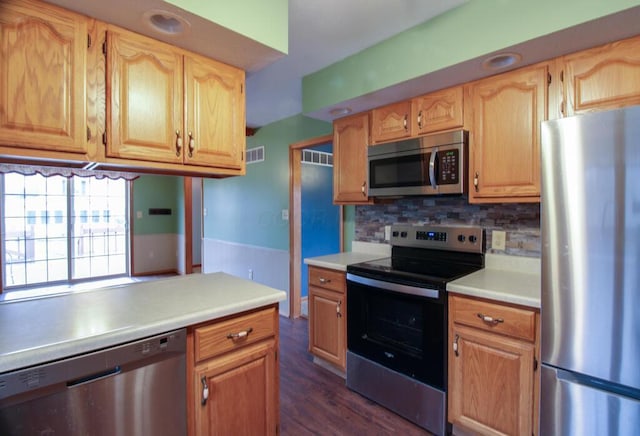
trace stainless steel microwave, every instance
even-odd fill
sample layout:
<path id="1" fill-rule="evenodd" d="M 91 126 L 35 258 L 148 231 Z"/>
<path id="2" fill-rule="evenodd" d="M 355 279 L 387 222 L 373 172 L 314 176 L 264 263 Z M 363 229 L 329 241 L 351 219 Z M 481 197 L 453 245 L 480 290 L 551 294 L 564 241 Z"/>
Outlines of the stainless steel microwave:
<path id="1" fill-rule="evenodd" d="M 468 139 L 468 132 L 463 130 L 452 131 L 395 142 L 368 146 L 368 195 L 372 197 L 390 196 L 457 194 L 467 193 Z"/>

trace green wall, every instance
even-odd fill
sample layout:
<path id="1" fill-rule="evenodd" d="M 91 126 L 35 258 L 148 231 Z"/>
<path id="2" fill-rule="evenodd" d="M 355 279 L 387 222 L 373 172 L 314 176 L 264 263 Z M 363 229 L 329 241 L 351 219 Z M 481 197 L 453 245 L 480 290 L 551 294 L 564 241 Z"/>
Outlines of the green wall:
<path id="1" fill-rule="evenodd" d="M 242 0 L 238 1 L 220 0 L 207 1 L 197 0 L 166 0 L 167 2 L 252 39 L 283 53 L 288 53 L 288 0 Z"/>
<path id="2" fill-rule="evenodd" d="M 289 144 L 332 133 L 332 124 L 297 115 L 273 123 L 260 128 L 253 137 L 247 137 L 247 149 L 261 146 L 265 146 L 265 161 L 247 165 L 246 176 L 223 179 L 204 179 L 203 190 L 203 207 L 207 212 L 203 219 L 204 238 L 214 239 L 289 251 L 289 222 L 282 219 L 282 209 L 289 210 Z"/>
<path id="3" fill-rule="evenodd" d="M 459 63 L 607 15 L 639 5 L 639 0 L 471 0 L 461 6 L 303 78 L 303 112 L 308 113 L 437 71 L 450 67 Z"/>
<path id="4" fill-rule="evenodd" d="M 184 233 L 184 206 L 183 183 L 182 177 L 155 175 L 142 175 L 133 181 L 132 195 L 133 215 L 133 234 L 138 235 L 170 233 L 175 234 Z M 150 216 L 148 212 L 149 208 L 169 208 L 173 211 L 171 215 L 156 215 Z M 142 218 L 137 218 L 137 211 L 142 211 Z"/>

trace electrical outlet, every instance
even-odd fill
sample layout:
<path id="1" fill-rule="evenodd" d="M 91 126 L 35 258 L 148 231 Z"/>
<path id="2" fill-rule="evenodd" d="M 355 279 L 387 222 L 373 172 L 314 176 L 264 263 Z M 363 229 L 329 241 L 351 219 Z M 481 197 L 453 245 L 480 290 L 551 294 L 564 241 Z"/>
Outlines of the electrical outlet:
<path id="1" fill-rule="evenodd" d="M 492 249 L 504 251 L 506 247 L 506 232 L 504 231 L 493 230 L 492 233 Z"/>
<path id="2" fill-rule="evenodd" d="M 282 219 L 286 221 L 289 220 L 289 210 L 287 209 L 282 209 L 281 213 Z"/>
<path id="3" fill-rule="evenodd" d="M 254 270 L 250 269 L 248 271 L 248 278 L 251 280 L 253 280 L 253 271 Z"/>
<path id="4" fill-rule="evenodd" d="M 143 215 L 142 211 L 137 211 L 136 213 L 136 217 L 137 219 L 141 219 L 143 216 Z"/>

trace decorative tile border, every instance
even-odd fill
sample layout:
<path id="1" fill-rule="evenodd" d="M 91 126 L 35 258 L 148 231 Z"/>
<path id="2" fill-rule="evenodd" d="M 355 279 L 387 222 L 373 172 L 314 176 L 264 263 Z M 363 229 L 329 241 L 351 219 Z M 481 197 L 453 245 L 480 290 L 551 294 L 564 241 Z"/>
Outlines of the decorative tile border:
<path id="1" fill-rule="evenodd" d="M 384 243 L 384 226 L 394 224 L 476 225 L 486 229 L 487 253 L 532 257 L 540 257 L 541 250 L 540 227 L 540 205 L 536 203 L 509 203 L 478 205 L 469 204 L 465 197 L 413 197 L 386 201 L 379 204 L 355 207 L 355 241 Z M 498 251 L 491 248 L 492 230 L 506 230 L 506 251 Z"/>

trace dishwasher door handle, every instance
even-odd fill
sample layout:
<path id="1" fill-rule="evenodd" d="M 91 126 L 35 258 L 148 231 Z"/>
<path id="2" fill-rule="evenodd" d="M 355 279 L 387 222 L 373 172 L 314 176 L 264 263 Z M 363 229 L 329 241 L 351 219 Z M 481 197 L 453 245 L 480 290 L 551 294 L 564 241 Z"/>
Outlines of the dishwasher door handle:
<path id="1" fill-rule="evenodd" d="M 121 366 L 116 366 L 107 370 L 96 373 L 83 377 L 69 381 L 66 384 L 68 388 L 70 388 L 81 385 L 93 382 L 107 378 L 121 373 Z"/>

